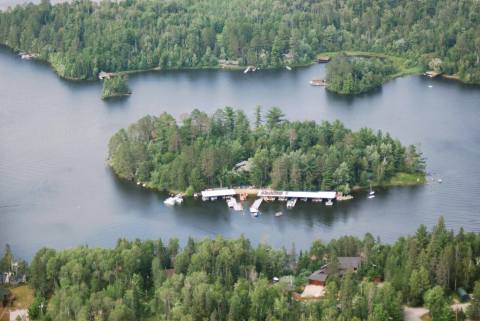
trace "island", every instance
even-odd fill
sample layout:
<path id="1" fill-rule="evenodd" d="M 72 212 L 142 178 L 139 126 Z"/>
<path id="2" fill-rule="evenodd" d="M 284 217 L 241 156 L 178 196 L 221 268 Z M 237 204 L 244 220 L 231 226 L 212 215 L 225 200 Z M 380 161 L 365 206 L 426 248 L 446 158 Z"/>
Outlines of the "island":
<path id="1" fill-rule="evenodd" d="M 177 321 L 227 320 L 232 321 L 255 320 L 261 321 L 336 320 L 369 321 L 404 321 L 404 313 L 418 313 L 426 320 L 480 320 L 480 288 L 478 259 L 480 252 L 479 233 L 448 230 L 441 216 L 430 231 L 422 224 L 413 235 L 403 237 L 391 244 L 382 242 L 368 233 L 363 237 L 344 236 L 327 242 L 312 239 L 310 247 L 296 251 L 294 246 L 290 249 L 277 249 L 263 242 L 256 244 L 242 236 L 236 239 L 226 239 L 220 236 L 213 239 L 187 239 L 181 248 L 179 239 L 131 240 L 119 239 L 113 248 L 81 246 L 62 250 L 43 248 L 36 253 L 29 266 L 18 268 L 18 259 L 9 251 L 8 244 L 0 263 L 1 275 L 9 275 L 8 283 L 0 285 L 0 294 L 7 311 L 28 313 L 31 320 L 60 321 L 68 320 L 143 321 L 156 320 Z"/>
<path id="2" fill-rule="evenodd" d="M 317 61 L 317 55 L 326 52 L 361 51 L 400 57 L 423 72 L 429 70 L 450 75 L 468 83 L 480 84 L 480 37 L 478 30 L 478 3 L 474 1 L 455 2 L 444 0 L 434 2 L 411 0 L 397 1 L 375 0 L 367 6 L 358 1 L 326 2 L 284 2 L 280 4 L 276 0 L 248 1 L 207 0 L 200 2 L 183 0 L 165 1 L 74 1 L 53 5 L 46 0 L 38 4 L 20 5 L 0 13 L 0 43 L 19 52 L 35 53 L 38 59 L 47 61 L 61 77 L 75 80 L 96 79 L 101 70 L 116 72 L 137 72 L 149 70 L 228 68 L 255 70 L 270 68 L 289 68 L 310 64 Z"/>
<path id="3" fill-rule="evenodd" d="M 335 57 L 327 66 L 326 87 L 329 91 L 345 95 L 354 94 L 358 94 L 370 91 L 381 86 L 386 81 L 398 72 L 392 64 L 383 59 L 375 58 L 351 57 L 340 56 L 342 57 Z"/>
<path id="4" fill-rule="evenodd" d="M 116 97 L 129 96 L 131 93 L 130 89 L 128 86 L 128 75 L 115 75 L 113 76 L 109 76 L 104 78 L 103 80 L 102 99 L 107 99 Z"/>
<path id="5" fill-rule="evenodd" d="M 180 122 L 165 112 L 159 116 L 147 116 L 125 129 L 120 130 L 111 137 L 108 147 L 108 162 L 115 173 L 120 177 L 158 190 L 174 192 L 185 192 L 190 195 L 205 188 L 249 185 L 284 190 L 334 190 L 347 194 L 354 189 L 378 186 L 423 184 L 425 180 L 425 163 L 421 153 L 412 145 L 406 147 L 389 135 L 366 128 L 355 131 L 348 130 L 340 121 L 316 123 L 312 121 L 287 121 L 279 108 L 272 108 L 264 115 L 260 108 L 256 109 L 253 127 L 244 111 L 228 107 L 216 111 L 212 116 L 195 109 L 190 115 L 183 116 Z"/>

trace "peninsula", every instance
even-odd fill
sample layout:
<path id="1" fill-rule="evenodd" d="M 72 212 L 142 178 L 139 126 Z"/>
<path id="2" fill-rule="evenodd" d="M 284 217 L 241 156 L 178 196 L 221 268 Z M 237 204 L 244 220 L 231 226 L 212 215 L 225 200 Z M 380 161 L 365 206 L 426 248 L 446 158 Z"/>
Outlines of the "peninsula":
<path id="1" fill-rule="evenodd" d="M 434 2 L 410 0 L 396 1 L 374 0 L 367 6 L 360 0 L 333 2 L 326 1 L 294 3 L 271 0 L 259 1 L 218 1 L 214 0 L 196 1 L 179 0 L 162 2 L 141 0 L 131 1 L 75 1 L 52 5 L 46 0 L 39 4 L 22 5 L 0 13 L 0 43 L 20 52 L 28 52 L 49 63 L 61 77 L 78 80 L 96 79 L 101 70 L 113 72 L 131 72 L 147 70 L 190 69 L 253 66 L 257 68 L 283 68 L 311 64 L 321 52 L 361 51 L 403 57 L 408 67 L 416 67 L 421 71 L 432 70 L 455 76 L 467 83 L 480 83 L 480 36 L 478 29 L 478 2 L 441 0 Z"/>

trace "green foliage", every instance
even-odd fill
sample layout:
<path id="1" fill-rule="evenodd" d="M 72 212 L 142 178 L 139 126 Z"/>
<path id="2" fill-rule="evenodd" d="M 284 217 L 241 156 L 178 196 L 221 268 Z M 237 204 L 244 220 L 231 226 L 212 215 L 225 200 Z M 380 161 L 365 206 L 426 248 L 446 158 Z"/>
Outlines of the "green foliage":
<path id="1" fill-rule="evenodd" d="M 480 319 L 480 281 L 476 281 L 471 299 L 471 303 L 469 307 L 467 309 L 467 314 L 470 319 L 474 321 L 479 321 Z"/>
<path id="2" fill-rule="evenodd" d="M 265 124 L 261 123 L 262 116 L 256 111 L 256 126 L 252 129 L 243 111 L 227 107 L 210 115 L 195 110 L 178 125 L 172 116 L 164 113 L 158 117 L 146 116 L 128 127 L 117 132 L 111 139 L 109 145 L 109 161 L 114 171 L 121 177 L 131 180 L 147 182 L 149 186 L 161 190 L 184 191 L 188 188 L 189 194 L 207 187 L 242 185 L 271 186 L 277 189 L 309 190 L 332 189 L 348 193 L 353 186 L 367 186 L 371 183 L 385 184 L 398 173 L 403 172 L 424 176 L 423 160 L 413 147 L 406 148 L 389 136 L 366 129 L 353 132 L 345 128 L 339 121 L 317 124 L 311 121 L 297 122 L 286 121 L 280 109 L 272 108 L 267 114 Z M 242 161 L 248 161 L 248 170 L 235 170 L 235 165 Z"/>
<path id="3" fill-rule="evenodd" d="M 406 58 L 414 65 L 422 65 L 427 69 L 433 60 L 435 69 L 450 73 L 457 73 L 465 82 L 480 83 L 480 37 L 478 13 L 480 9 L 478 1 L 466 0 L 452 1 L 448 0 L 430 1 L 405 0 L 401 1 L 372 0 L 366 6 L 363 0 L 335 1 L 326 0 L 298 2 L 267 0 L 263 1 L 243 0 L 224 1 L 212 0 L 193 1 L 185 0 L 159 1 L 141 0 L 96 2 L 84 0 L 52 5 L 47 0 L 37 5 L 25 5 L 0 13 L 0 43 L 18 50 L 37 53 L 63 77 L 79 79 L 94 79 L 100 70 L 117 71 L 142 70 L 152 68 L 170 69 L 216 67 L 221 59 L 230 62 L 235 61 L 242 65 L 255 65 L 263 68 L 311 63 L 319 52 L 354 50 L 389 54 Z"/>
<path id="4" fill-rule="evenodd" d="M 125 75 L 117 75 L 112 77 L 106 78 L 103 80 L 102 99 L 104 99 L 121 96 L 129 95 L 131 92 L 128 86 L 128 77 Z"/>
<path id="5" fill-rule="evenodd" d="M 335 57 L 327 66 L 327 89 L 340 94 L 357 94 L 369 91 L 380 86 L 394 74 L 398 71 L 393 68 L 392 63 L 378 58 L 363 58 L 355 57 L 351 58 L 343 57 Z"/>
<path id="6" fill-rule="evenodd" d="M 432 317 L 432 321 L 448 321 L 452 320 L 453 314 L 448 302 L 444 296 L 444 292 L 441 286 L 435 286 L 435 287 L 427 291 L 424 299 L 426 307 L 428 308 Z"/>
<path id="7" fill-rule="evenodd" d="M 382 244 L 367 234 L 363 239 L 344 237 L 325 244 L 315 241 L 310 248 L 296 255 L 295 251 L 277 250 L 264 244 L 253 247 L 247 239 L 227 240 L 220 237 L 196 241 L 190 238 L 184 248 L 179 249 L 177 240 L 173 239 L 166 245 L 161 241 L 133 241 L 119 240 L 113 249 L 79 247 L 57 252 L 46 249 L 39 250 L 32 263 L 31 276 L 37 296 L 31 310 L 39 315 L 40 296 L 48 299 L 45 320 L 199 320 L 227 320 L 232 321 L 255 320 L 280 320 L 284 321 L 319 320 L 403 321 L 402 304 L 412 302 L 424 292 L 425 305 L 431 310 L 432 320 L 451 320 L 452 313 L 445 295 L 454 292 L 456 284 L 465 284 L 468 291 L 472 290 L 469 281 L 479 279 L 480 268 L 474 264 L 475 258 L 480 256 L 480 234 L 460 232 L 456 235 L 445 230 L 442 219 L 430 233 L 421 227 L 415 236 L 401 238 L 393 244 Z M 326 296 L 321 301 L 299 302 L 292 299 L 292 291 L 282 282 L 272 283 L 272 277 L 292 276 L 306 284 L 306 276 L 326 263 L 335 264 L 337 256 L 363 256 L 362 268 L 357 272 L 327 278 Z M 444 289 L 436 275 L 442 253 L 437 250 L 449 246 L 459 249 L 457 255 L 451 258 L 450 284 Z M 480 287 L 477 280 L 469 314 L 473 320 L 478 320 L 478 300 Z M 368 280 L 372 270 L 386 281 L 379 287 Z M 421 283 L 422 291 L 412 288 L 415 279 Z M 423 282 L 424 274 L 431 276 L 431 282 Z M 471 270 L 463 270 L 467 266 L 473 266 Z"/>

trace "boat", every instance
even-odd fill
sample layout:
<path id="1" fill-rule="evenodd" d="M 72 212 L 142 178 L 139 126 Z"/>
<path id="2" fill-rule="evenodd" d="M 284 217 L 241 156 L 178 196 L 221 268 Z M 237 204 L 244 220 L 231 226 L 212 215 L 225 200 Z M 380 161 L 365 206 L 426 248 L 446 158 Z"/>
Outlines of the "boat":
<path id="1" fill-rule="evenodd" d="M 179 205 L 183 203 L 183 198 L 181 194 L 177 194 L 177 195 L 169 197 L 164 201 L 164 205 L 165 204 L 170 206 Z"/>
<path id="2" fill-rule="evenodd" d="M 170 206 L 174 206 L 176 204 L 175 199 L 175 197 L 168 197 L 164 202 L 164 204 Z"/>
<path id="3" fill-rule="evenodd" d="M 279 212 L 275 213 L 275 216 L 278 217 L 283 215 L 283 212 Z"/>
<path id="4" fill-rule="evenodd" d="M 438 183 L 442 183 L 444 181 L 442 179 L 438 179 Z"/>
<path id="5" fill-rule="evenodd" d="M 175 204 L 179 205 L 183 203 L 184 199 L 183 201 L 183 196 L 181 194 L 177 194 L 174 198 Z"/>
<path id="6" fill-rule="evenodd" d="M 368 199 L 372 199 L 375 198 L 375 195 L 370 195 L 369 194 Z"/>
<path id="7" fill-rule="evenodd" d="M 313 197 L 312 202 L 318 203 L 321 203 L 323 200 L 320 198 L 314 198 Z"/>
<path id="8" fill-rule="evenodd" d="M 310 85 L 315 86 L 326 86 L 326 81 L 322 79 L 314 79 L 310 81 Z"/>
<path id="9" fill-rule="evenodd" d="M 324 204 L 327 206 L 332 206 L 333 204 L 332 200 L 331 199 L 327 199 L 329 200 Z"/>
<path id="10" fill-rule="evenodd" d="M 302 198 L 301 201 L 306 202 L 308 201 L 308 198 Z"/>
<path id="11" fill-rule="evenodd" d="M 229 208 L 233 208 L 236 202 L 232 197 L 231 197 L 227 199 L 227 204 Z"/>
<path id="12" fill-rule="evenodd" d="M 259 213 L 260 212 L 253 212 L 251 215 L 254 217 L 258 217 Z"/>
<path id="13" fill-rule="evenodd" d="M 292 208 L 294 207 L 297 201 L 297 200 L 298 199 L 294 198 L 287 201 L 287 208 L 291 209 Z"/>
<path id="14" fill-rule="evenodd" d="M 257 68 L 253 66 L 249 66 L 244 70 L 244 74 L 246 74 L 250 72 L 254 72 L 258 69 Z"/>
<path id="15" fill-rule="evenodd" d="M 375 194 L 375 192 L 372 188 L 370 184 L 370 189 L 369 194 L 370 196 Z"/>
<path id="16" fill-rule="evenodd" d="M 428 88 L 432 88 L 433 86 L 432 85 L 428 85 Z"/>
<path id="17" fill-rule="evenodd" d="M 292 69 L 291 67 L 287 65 L 285 68 L 289 71 L 293 70 Z"/>

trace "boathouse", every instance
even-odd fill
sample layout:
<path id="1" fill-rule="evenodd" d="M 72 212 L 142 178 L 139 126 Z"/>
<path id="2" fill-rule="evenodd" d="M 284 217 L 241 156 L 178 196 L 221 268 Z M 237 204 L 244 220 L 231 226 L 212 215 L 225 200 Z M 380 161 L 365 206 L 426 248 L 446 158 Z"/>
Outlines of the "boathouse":
<path id="1" fill-rule="evenodd" d="M 327 63 L 331 60 L 330 56 L 319 56 L 318 59 L 318 63 Z"/>
<path id="2" fill-rule="evenodd" d="M 201 192 L 202 198 L 202 200 L 215 200 L 219 197 L 227 197 L 236 195 L 236 193 L 234 189 L 212 189 L 210 190 L 205 190 Z"/>
<path id="3" fill-rule="evenodd" d="M 332 200 L 336 198 L 337 193 L 334 191 L 320 191 L 316 192 L 300 191 L 283 191 L 265 190 L 261 190 L 258 193 L 258 197 L 278 198 L 288 198 L 321 199 L 325 199 Z"/>

